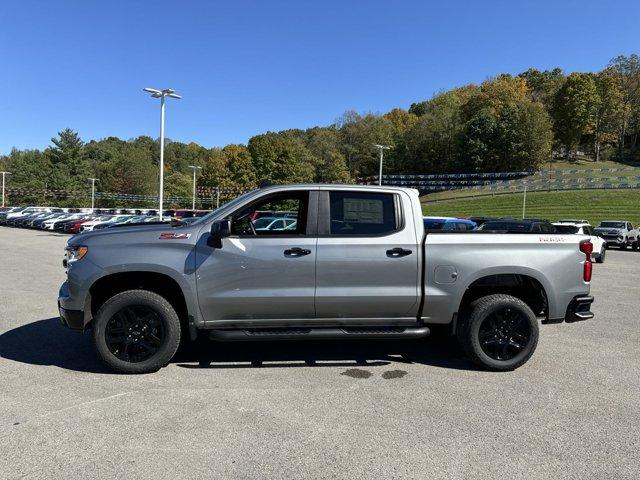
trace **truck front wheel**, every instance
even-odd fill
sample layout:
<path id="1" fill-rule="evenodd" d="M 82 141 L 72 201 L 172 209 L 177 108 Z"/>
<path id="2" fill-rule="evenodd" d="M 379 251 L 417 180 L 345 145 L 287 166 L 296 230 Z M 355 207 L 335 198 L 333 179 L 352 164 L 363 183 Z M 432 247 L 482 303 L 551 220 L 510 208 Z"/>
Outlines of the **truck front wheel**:
<path id="1" fill-rule="evenodd" d="M 156 371 L 167 364 L 173 357 L 180 343 L 180 321 L 174 309 L 166 299 L 155 293 L 144 290 L 129 290 L 114 295 L 101 306 L 94 319 L 93 336 L 96 349 L 102 361 L 112 369 L 122 373 L 147 373 Z"/>
<path id="2" fill-rule="evenodd" d="M 459 343 L 469 358 L 476 364 L 484 369 L 496 371 L 508 371 L 516 369 L 528 361 L 536 349 L 539 333 L 538 323 L 535 315 L 528 305 L 516 297 L 503 294 L 495 294 L 480 298 L 472 302 L 461 316 L 457 331 Z"/>

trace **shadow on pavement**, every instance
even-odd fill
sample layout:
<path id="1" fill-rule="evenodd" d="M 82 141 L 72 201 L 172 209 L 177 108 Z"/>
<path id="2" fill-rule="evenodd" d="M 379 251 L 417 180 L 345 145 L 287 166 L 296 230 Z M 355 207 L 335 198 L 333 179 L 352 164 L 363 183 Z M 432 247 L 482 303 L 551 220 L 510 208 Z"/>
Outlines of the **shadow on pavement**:
<path id="1" fill-rule="evenodd" d="M 90 332 L 78 332 L 70 330 L 61 324 L 59 318 L 56 317 L 37 321 L 12 329 L 0 335 L 0 357 L 18 362 L 37 365 L 55 366 L 71 370 L 98 373 L 110 373 L 101 363 L 94 351 Z"/>
<path id="2" fill-rule="evenodd" d="M 452 337 L 436 331 L 432 336 L 422 340 L 336 341 L 254 342 L 214 342 L 202 338 L 181 348 L 172 362 L 183 368 L 214 368 L 218 369 L 328 367 L 371 367 L 386 366 L 392 363 L 420 364 L 452 369 L 475 370 L 475 366 L 465 357 Z M 0 335 L 0 356 L 13 361 L 37 365 L 51 365 L 70 370 L 94 373 L 111 373 L 99 360 L 94 350 L 90 332 L 83 333 L 72 331 L 62 326 L 57 317 L 36 321 L 10 330 Z"/>

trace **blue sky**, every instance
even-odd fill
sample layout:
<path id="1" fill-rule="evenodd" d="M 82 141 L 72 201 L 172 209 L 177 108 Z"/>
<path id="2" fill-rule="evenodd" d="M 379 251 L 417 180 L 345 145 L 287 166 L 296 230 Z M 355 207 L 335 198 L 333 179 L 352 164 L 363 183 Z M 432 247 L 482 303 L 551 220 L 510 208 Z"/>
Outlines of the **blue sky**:
<path id="1" fill-rule="evenodd" d="M 174 140 L 197 142 L 207 147 L 246 142 L 250 136 L 261 132 L 329 124 L 346 110 L 383 112 L 431 97 L 435 92 L 468 83 L 477 82 L 501 72 L 518 73 L 530 67 L 542 69 L 560 66 L 566 71 L 592 71 L 602 69 L 614 55 L 640 53 L 640 2 L 624 0 L 616 2 L 588 1 L 362 1 L 159 1 L 4 1 L 0 15 L 0 153 L 8 153 L 11 148 L 44 148 L 57 131 L 69 127 L 79 131 L 84 140 L 115 136 L 128 139 L 142 134 L 158 136 L 158 104 L 141 92 L 143 87 L 173 88 L 185 97 L 167 106 L 167 135 Z"/>

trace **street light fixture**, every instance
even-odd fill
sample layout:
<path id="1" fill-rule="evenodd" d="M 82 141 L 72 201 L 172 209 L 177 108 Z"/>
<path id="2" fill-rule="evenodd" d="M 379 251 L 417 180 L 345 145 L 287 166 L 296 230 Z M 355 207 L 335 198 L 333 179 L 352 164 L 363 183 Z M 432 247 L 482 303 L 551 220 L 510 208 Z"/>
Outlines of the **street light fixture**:
<path id="1" fill-rule="evenodd" d="M 193 190 L 192 205 L 192 209 L 195 210 L 196 189 L 196 171 L 203 168 L 199 166 L 189 165 L 190 166 L 188 167 L 193 169 Z"/>
<path id="2" fill-rule="evenodd" d="M 10 175 L 12 173 L 7 171 L 3 171 L 1 172 L 0 172 L 2 175 L 2 207 L 5 207 L 5 179 L 6 175 Z"/>
<path id="3" fill-rule="evenodd" d="M 375 144 L 374 144 L 374 147 L 378 148 L 380 152 L 379 174 L 379 180 L 378 184 L 382 186 L 382 178 L 383 160 L 384 150 L 390 150 L 391 148 L 392 147 L 383 145 Z"/>
<path id="4" fill-rule="evenodd" d="M 165 107 L 165 97 L 169 97 L 177 99 L 181 99 L 181 96 L 176 94 L 173 89 L 168 89 L 160 90 L 147 87 L 142 90 L 149 93 L 150 93 L 153 98 L 161 98 L 161 113 L 160 136 L 160 160 L 159 191 L 159 218 L 161 222 L 163 218 L 163 181 L 164 159 L 164 129 Z"/>
<path id="5" fill-rule="evenodd" d="M 86 180 L 90 180 L 92 183 L 91 203 L 91 210 L 92 214 L 94 210 L 95 198 L 95 182 L 100 180 L 96 178 L 89 178 Z"/>

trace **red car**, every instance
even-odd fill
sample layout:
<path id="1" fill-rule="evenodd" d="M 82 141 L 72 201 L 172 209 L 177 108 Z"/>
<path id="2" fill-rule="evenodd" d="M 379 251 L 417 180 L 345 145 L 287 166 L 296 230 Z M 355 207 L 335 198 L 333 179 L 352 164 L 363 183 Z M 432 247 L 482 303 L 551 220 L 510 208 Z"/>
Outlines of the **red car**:
<path id="1" fill-rule="evenodd" d="M 78 219 L 72 222 L 67 223 L 64 228 L 65 233 L 79 233 L 80 231 L 81 225 L 86 222 L 91 221 L 91 218 L 84 218 L 82 219 Z"/>

